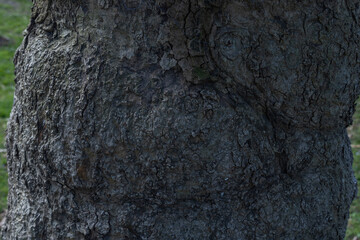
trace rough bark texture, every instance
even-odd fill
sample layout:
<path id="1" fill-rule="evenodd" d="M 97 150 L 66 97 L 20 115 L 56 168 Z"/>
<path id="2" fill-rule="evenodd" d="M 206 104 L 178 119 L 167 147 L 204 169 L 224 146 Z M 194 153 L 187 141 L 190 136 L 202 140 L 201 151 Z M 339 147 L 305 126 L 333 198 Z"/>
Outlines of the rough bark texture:
<path id="1" fill-rule="evenodd" d="M 14 105 L 8 127 L 9 206 L 6 225 L 2 232 L 3 239 L 267 239 L 344 239 L 349 206 L 356 193 L 356 182 L 351 169 L 352 155 L 345 129 L 350 123 L 359 89 L 359 5 L 357 0 L 297 1 L 273 0 L 238 1 L 202 0 L 111 0 L 69 1 L 35 0 L 32 17 L 23 42 L 16 55 L 16 88 Z"/>

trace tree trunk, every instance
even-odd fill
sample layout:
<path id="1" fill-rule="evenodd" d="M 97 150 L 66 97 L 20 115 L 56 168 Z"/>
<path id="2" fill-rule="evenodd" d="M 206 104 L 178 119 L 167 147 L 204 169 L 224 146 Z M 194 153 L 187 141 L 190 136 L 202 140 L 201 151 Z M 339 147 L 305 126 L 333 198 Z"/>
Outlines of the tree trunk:
<path id="1" fill-rule="evenodd" d="M 359 23 L 360 9 L 357 0 L 301 1 L 265 0 L 246 1 L 224 0 L 60 0 L 35 0 L 31 20 L 23 42 L 15 57 L 16 73 L 16 87 L 14 104 L 8 127 L 7 145 L 8 151 L 9 189 L 7 222 L 2 232 L 3 239 L 274 239 L 344 239 L 349 207 L 356 193 L 356 181 L 352 172 L 352 154 L 345 128 L 350 124 L 359 90 Z"/>

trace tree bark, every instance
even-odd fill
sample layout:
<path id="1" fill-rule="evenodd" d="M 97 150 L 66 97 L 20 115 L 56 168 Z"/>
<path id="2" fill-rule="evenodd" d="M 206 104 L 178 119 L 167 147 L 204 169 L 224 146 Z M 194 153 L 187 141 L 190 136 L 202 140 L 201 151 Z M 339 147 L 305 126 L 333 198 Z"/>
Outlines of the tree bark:
<path id="1" fill-rule="evenodd" d="M 264 0 L 246 1 L 224 0 L 85 0 L 69 1 L 35 0 L 31 19 L 22 44 L 15 55 L 16 75 L 15 99 L 8 127 L 7 144 L 8 156 L 9 188 L 7 221 L 2 231 L 3 239 L 274 239 L 344 239 L 350 204 L 356 194 L 356 182 L 352 170 L 352 154 L 345 128 L 350 124 L 359 90 L 359 5 L 356 0 L 302 1 Z"/>

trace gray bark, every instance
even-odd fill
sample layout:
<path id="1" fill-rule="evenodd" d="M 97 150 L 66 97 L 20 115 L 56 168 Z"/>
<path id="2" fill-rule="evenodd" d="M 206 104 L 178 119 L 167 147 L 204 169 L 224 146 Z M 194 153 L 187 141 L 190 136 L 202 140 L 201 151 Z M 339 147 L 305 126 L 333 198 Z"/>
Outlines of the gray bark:
<path id="1" fill-rule="evenodd" d="M 9 189 L 7 222 L 2 231 L 3 239 L 285 239 L 344 239 L 349 207 L 356 193 L 356 182 L 352 172 L 352 154 L 345 128 L 351 123 L 355 100 L 359 93 L 359 5 L 356 0 L 302 1 L 262 0 L 249 1 L 217 0 L 111 0 L 69 1 L 35 0 L 31 20 L 23 42 L 16 55 L 16 87 L 14 104 L 8 127 L 7 144 L 8 153 Z"/>

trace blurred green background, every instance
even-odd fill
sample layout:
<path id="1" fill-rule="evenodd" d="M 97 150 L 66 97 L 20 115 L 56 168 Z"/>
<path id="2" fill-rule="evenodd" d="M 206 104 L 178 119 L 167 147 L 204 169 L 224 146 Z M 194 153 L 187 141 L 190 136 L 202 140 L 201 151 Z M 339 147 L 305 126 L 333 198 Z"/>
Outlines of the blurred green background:
<path id="1" fill-rule="evenodd" d="M 346 239 L 349 240 L 360 240 L 360 182 L 360 103 L 359 99 L 356 108 L 356 112 L 353 118 L 353 125 L 348 128 L 348 133 L 352 143 L 354 160 L 353 164 L 353 168 L 358 184 L 358 195 L 351 205 L 350 212 L 350 218 L 348 224 Z"/>
<path id="2" fill-rule="evenodd" d="M 23 37 L 22 33 L 28 24 L 30 15 L 31 4 L 31 0 L 0 0 L 0 218 L 2 213 L 6 208 L 6 201 L 8 189 L 7 183 L 6 160 L 4 141 L 6 126 L 7 121 L 10 113 L 13 100 L 14 84 L 14 67 L 12 61 L 15 50 L 21 43 Z M 353 146 L 354 163 L 353 168 L 359 183 L 360 181 L 360 104 L 358 104 L 356 113 L 354 117 L 354 124 L 348 130 Z M 351 207 L 346 240 L 360 240 L 360 198 L 357 196 Z"/>
<path id="3" fill-rule="evenodd" d="M 6 207 L 6 201 L 8 188 L 7 183 L 6 160 L 4 141 L 6 125 L 11 109 L 13 100 L 14 84 L 14 68 L 12 60 L 16 49 L 21 43 L 23 37 L 22 33 L 28 24 L 30 15 L 31 6 L 32 4 L 30 0 L 0 0 L 0 214 Z"/>

